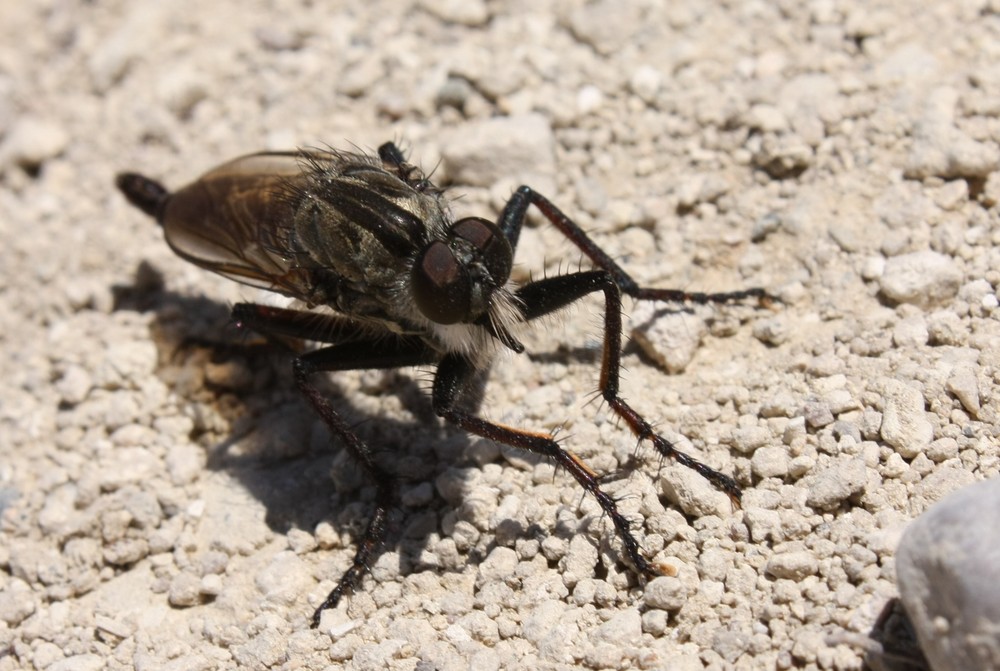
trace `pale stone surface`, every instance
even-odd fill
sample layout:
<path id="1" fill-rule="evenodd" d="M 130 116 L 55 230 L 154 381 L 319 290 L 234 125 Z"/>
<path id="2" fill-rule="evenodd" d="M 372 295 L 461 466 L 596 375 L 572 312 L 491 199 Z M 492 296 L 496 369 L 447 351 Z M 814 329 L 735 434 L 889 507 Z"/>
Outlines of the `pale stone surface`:
<path id="1" fill-rule="evenodd" d="M 935 671 L 1000 668 L 1000 539 L 994 517 L 1000 509 L 1000 480 L 994 479 L 961 489 L 931 507 L 905 531 L 897 552 L 896 565 L 901 599 L 914 625 L 924 653 Z"/>

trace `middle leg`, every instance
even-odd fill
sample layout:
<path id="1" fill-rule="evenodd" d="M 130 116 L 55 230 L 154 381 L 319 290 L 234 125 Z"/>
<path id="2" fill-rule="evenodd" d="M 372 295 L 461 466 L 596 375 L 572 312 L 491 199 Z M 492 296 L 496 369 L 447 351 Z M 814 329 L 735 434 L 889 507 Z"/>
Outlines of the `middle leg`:
<path id="1" fill-rule="evenodd" d="M 282 335 L 320 340 L 338 337 L 348 341 L 309 352 L 293 359 L 294 383 L 333 435 L 340 439 L 350 455 L 360 466 L 376 489 L 374 508 L 371 518 L 360 540 L 351 565 L 312 615 L 311 626 L 318 626 L 322 612 L 337 605 L 343 597 L 355 589 L 382 548 L 387 532 L 388 517 L 398 500 L 398 477 L 378 464 L 370 447 L 362 441 L 310 378 L 316 373 L 350 370 L 392 368 L 435 363 L 440 356 L 417 338 L 384 338 L 372 341 L 366 330 L 349 321 L 336 317 L 241 303 L 234 308 L 234 321 L 267 335 Z"/>
<path id="2" fill-rule="evenodd" d="M 460 407 L 460 398 L 478 371 L 469 361 L 459 355 L 448 355 L 440 362 L 433 386 L 433 405 L 439 416 L 473 434 L 501 443 L 520 448 L 545 457 L 568 471 L 585 490 L 594 496 L 603 511 L 612 521 L 618 535 L 622 540 L 628 560 L 637 572 L 643 575 L 655 575 L 659 571 L 642 555 L 639 543 L 632 532 L 630 523 L 618 508 L 616 500 L 601 488 L 598 475 L 578 456 L 560 446 L 551 434 L 526 430 L 486 420 Z"/>

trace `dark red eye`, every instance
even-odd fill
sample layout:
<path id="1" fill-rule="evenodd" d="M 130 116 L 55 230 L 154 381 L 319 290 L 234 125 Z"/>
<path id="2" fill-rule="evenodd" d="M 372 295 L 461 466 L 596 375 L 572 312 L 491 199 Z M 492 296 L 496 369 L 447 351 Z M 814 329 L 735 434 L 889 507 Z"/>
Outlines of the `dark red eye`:
<path id="1" fill-rule="evenodd" d="M 448 245 L 441 241 L 435 241 L 428 246 L 417 259 L 412 271 L 412 286 L 414 299 L 419 310 L 429 319 L 440 324 L 452 324 L 467 318 L 470 311 L 472 289 L 470 277 L 466 268 L 461 265 Z"/>
<path id="2" fill-rule="evenodd" d="M 494 292 L 506 283 L 512 266 L 512 252 L 510 244 L 496 225 L 482 218 L 471 217 L 458 220 L 448 229 L 446 240 L 437 240 L 428 245 L 418 257 L 412 271 L 413 296 L 419 310 L 429 319 L 440 324 L 450 324 L 458 322 L 473 322 L 488 310 Z"/>
<path id="3" fill-rule="evenodd" d="M 468 217 L 457 221 L 451 228 L 451 234 L 470 243 L 478 252 L 480 261 L 487 270 L 495 286 L 502 286 L 508 280 L 511 270 L 513 253 L 509 243 L 497 226 L 488 220 L 476 217 Z"/>

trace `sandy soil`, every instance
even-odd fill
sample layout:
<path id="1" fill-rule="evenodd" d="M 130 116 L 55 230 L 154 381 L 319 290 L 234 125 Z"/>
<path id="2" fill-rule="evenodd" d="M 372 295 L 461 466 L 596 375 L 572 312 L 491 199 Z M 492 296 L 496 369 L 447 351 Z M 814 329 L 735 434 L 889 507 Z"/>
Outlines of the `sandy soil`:
<path id="1" fill-rule="evenodd" d="M 0 10 L 0 525 L 0 669 L 664 669 L 859 669 L 895 592 L 893 550 L 906 524 L 945 493 L 999 472 L 995 386 L 1000 358 L 997 146 L 1000 134 L 1000 5 L 990 0 L 915 4 L 907 2 L 456 2 L 89 2 L 6 2 Z M 677 571 L 643 586 L 623 563 L 611 524 L 564 471 L 439 424 L 426 397 L 431 370 L 332 375 L 326 389 L 384 461 L 409 477 L 392 540 L 360 591 L 310 630 L 307 619 L 352 558 L 374 494 L 292 389 L 287 354 L 268 348 L 222 352 L 206 343 L 239 339 L 227 322 L 228 306 L 263 294 L 202 271 L 171 254 L 157 228 L 114 191 L 114 174 L 134 168 L 179 186 L 227 158 L 258 150 L 322 145 L 371 148 L 394 138 L 453 195 L 455 212 L 493 217 L 517 184 L 527 180 L 575 218 L 643 284 L 708 292 L 762 286 L 784 301 L 773 310 L 742 306 L 674 311 L 630 304 L 623 395 L 683 449 L 737 479 L 745 491 L 742 511 L 688 470 L 661 462 L 594 398 L 599 365 L 600 302 L 588 301 L 525 336 L 530 355 L 502 357 L 495 365 L 482 412 L 493 419 L 537 430 L 553 430 L 608 481 L 650 558 Z M 518 278 L 576 268 L 581 255 L 550 228 L 534 220 L 518 250 Z"/>

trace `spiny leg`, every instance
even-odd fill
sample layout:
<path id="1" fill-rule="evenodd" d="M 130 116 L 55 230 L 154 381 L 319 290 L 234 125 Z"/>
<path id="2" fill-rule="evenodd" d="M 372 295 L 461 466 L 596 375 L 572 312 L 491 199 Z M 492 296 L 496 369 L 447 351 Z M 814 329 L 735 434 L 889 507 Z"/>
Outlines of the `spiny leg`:
<path id="1" fill-rule="evenodd" d="M 551 224 L 603 271 L 604 280 L 584 272 L 543 279 L 524 286 L 516 293 L 524 304 L 523 315 L 529 320 L 561 308 L 589 293 L 601 289 L 606 297 L 604 354 L 602 364 L 600 392 L 604 398 L 640 440 L 649 439 L 661 454 L 697 471 L 726 493 L 738 504 L 741 490 L 732 479 L 708 467 L 675 448 L 672 443 L 655 432 L 650 424 L 637 413 L 619 396 L 621 325 L 621 293 L 637 299 L 679 303 L 718 304 L 754 299 L 765 305 L 780 301 L 760 288 L 711 293 L 691 292 L 681 290 L 640 287 L 628 273 L 552 202 L 530 187 L 520 186 L 505 205 L 498 223 L 512 247 L 516 247 L 529 205 L 535 205 Z"/>
<path id="2" fill-rule="evenodd" d="M 656 569 L 641 555 L 639 543 L 631 531 L 629 520 L 620 512 L 615 500 L 600 487 L 599 476 L 578 456 L 560 446 L 550 434 L 524 430 L 489 421 L 459 408 L 459 398 L 475 375 L 477 369 L 460 355 L 448 355 L 440 362 L 433 386 L 433 403 L 436 413 L 448 421 L 475 435 L 541 455 L 567 470 L 586 491 L 593 495 L 604 512 L 612 521 L 625 549 L 628 559 L 638 573 L 645 575 L 656 574 Z"/>
<path id="3" fill-rule="evenodd" d="M 371 450 L 349 427 L 317 388 L 308 381 L 309 376 L 318 370 L 303 357 L 295 360 L 294 367 L 295 382 L 298 388 L 333 434 L 339 437 L 351 455 L 361 466 L 376 489 L 374 508 L 371 518 L 360 540 L 351 565 L 341 577 L 335 587 L 313 613 L 311 626 L 318 626 L 322 611 L 336 606 L 342 597 L 355 589 L 383 544 L 386 533 L 388 516 L 398 497 L 398 485 L 395 478 L 375 463 Z"/>
<path id="4" fill-rule="evenodd" d="M 778 301 L 761 288 L 714 293 L 690 292 L 681 290 L 640 287 L 622 267 L 596 244 L 581 228 L 548 199 L 530 187 L 521 185 L 508 201 L 498 221 L 498 225 L 504 233 L 512 247 L 516 248 L 520 232 L 525 220 L 528 206 L 535 205 L 556 228 L 599 268 L 609 273 L 622 293 L 641 300 L 653 300 L 678 303 L 717 304 L 734 302 L 753 298 L 765 303 Z"/>
<path id="5" fill-rule="evenodd" d="M 517 295 L 523 306 L 522 311 L 526 319 L 534 319 L 559 309 L 590 293 L 602 291 L 605 297 L 604 341 L 599 389 L 603 398 L 618 416 L 622 418 L 640 441 L 649 440 L 660 454 L 696 471 L 725 493 L 738 506 L 742 491 L 733 479 L 711 468 L 676 448 L 672 443 L 655 432 L 651 424 L 632 408 L 619 394 L 620 384 L 622 323 L 621 312 L 621 292 L 612 274 L 602 271 L 587 271 L 543 279 L 528 284 L 518 290 Z"/>
<path id="6" fill-rule="evenodd" d="M 639 440 L 650 440 L 659 453 L 695 470 L 725 492 L 737 506 L 742 495 L 735 481 L 676 449 L 672 443 L 655 432 L 650 424 L 619 396 L 619 384 L 621 361 L 620 345 L 622 336 L 621 293 L 637 299 L 680 303 L 719 304 L 756 298 L 762 304 L 778 302 L 777 298 L 758 288 L 715 293 L 689 292 L 681 290 L 640 287 L 628 273 L 552 202 L 528 186 L 520 186 L 508 201 L 497 223 L 512 246 L 516 245 L 529 205 L 535 205 L 548 221 L 604 272 L 592 275 L 585 272 L 544 279 L 526 285 L 516 292 L 525 306 L 523 311 L 526 319 L 532 319 L 563 307 L 587 294 L 600 289 L 605 293 L 605 330 L 600 389 L 603 398 L 628 425 Z"/>
<path id="7" fill-rule="evenodd" d="M 236 327 L 251 329 L 263 335 L 281 338 L 291 338 L 331 344 L 369 340 L 372 336 L 371 330 L 358 322 L 339 315 L 276 307 L 250 303 L 236 303 L 231 312 L 231 318 Z"/>
<path id="8" fill-rule="evenodd" d="M 416 338 L 383 339 L 376 341 L 359 340 L 323 348 L 295 358 L 293 368 L 296 386 L 333 434 L 339 437 L 354 460 L 360 465 L 377 489 L 372 516 L 360 540 L 352 563 L 333 589 L 314 612 L 311 621 L 312 628 L 318 626 L 322 611 L 336 606 L 343 597 L 355 589 L 380 551 L 385 539 L 389 514 L 398 499 L 398 479 L 376 463 L 371 449 L 358 437 L 317 387 L 308 380 L 312 375 L 319 372 L 400 367 L 433 363 L 439 356 Z M 265 334 L 294 336 L 321 340 L 335 334 L 360 338 L 364 332 L 351 327 L 346 321 L 337 318 L 309 319 L 316 315 L 252 304 L 239 304 L 234 309 L 234 321 Z"/>

